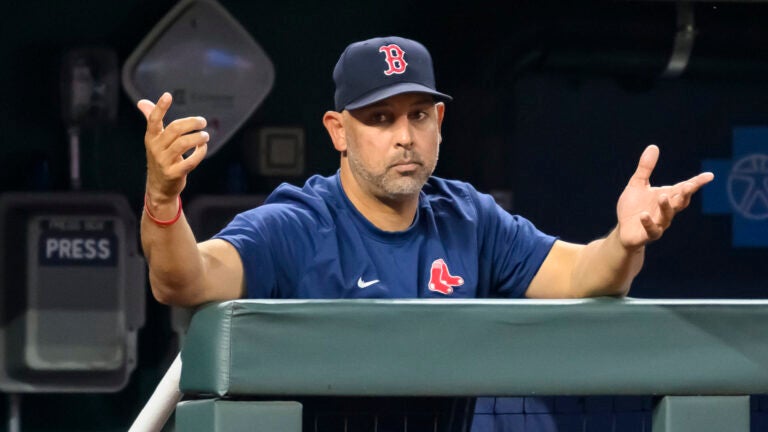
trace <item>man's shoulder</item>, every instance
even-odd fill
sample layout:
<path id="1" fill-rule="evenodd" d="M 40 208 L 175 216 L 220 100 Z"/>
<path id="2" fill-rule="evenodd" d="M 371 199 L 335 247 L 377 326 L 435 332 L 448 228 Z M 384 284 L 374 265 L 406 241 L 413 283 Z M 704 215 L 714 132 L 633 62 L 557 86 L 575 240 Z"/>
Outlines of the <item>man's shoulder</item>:
<path id="1" fill-rule="evenodd" d="M 422 204 L 430 207 L 434 213 L 444 216 L 453 216 L 462 219 L 477 220 L 487 214 L 495 204 L 489 196 L 479 192 L 469 183 L 462 181 L 431 176 L 423 188 L 423 197 Z"/>
<path id="2" fill-rule="evenodd" d="M 257 218 L 277 219 L 283 223 L 292 221 L 304 224 L 310 222 L 314 224 L 325 225 L 331 222 L 330 214 L 338 195 L 335 176 L 326 177 L 315 175 L 306 180 L 303 187 L 288 183 L 284 183 L 277 187 L 268 197 L 261 206 L 251 210 L 249 216 Z"/>
<path id="3" fill-rule="evenodd" d="M 431 202 L 442 204 L 459 204 L 476 205 L 482 194 L 477 191 L 471 184 L 463 181 L 432 176 L 428 180 L 423 189 L 426 198 Z"/>
<path id="4" fill-rule="evenodd" d="M 271 193 L 267 199 L 267 203 L 271 203 L 289 201 L 300 201 L 316 199 L 326 199 L 336 193 L 336 175 L 327 177 L 319 175 L 313 175 L 306 180 L 302 187 L 289 183 L 282 183 Z"/>

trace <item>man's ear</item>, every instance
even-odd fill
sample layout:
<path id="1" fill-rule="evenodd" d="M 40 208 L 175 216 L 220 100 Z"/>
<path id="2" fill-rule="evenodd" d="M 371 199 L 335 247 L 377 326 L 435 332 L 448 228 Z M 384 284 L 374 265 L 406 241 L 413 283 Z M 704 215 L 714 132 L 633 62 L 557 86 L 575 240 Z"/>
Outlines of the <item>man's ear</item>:
<path id="1" fill-rule="evenodd" d="M 441 130 L 444 117 L 445 113 L 445 105 L 443 102 L 439 102 L 435 104 L 435 108 L 437 113 L 437 120 L 438 130 L 439 142 L 442 142 L 442 134 Z"/>
<path id="2" fill-rule="evenodd" d="M 344 128 L 342 113 L 334 111 L 327 111 L 323 117 L 323 123 L 331 139 L 336 150 L 340 152 L 346 152 L 346 138 Z"/>
<path id="3" fill-rule="evenodd" d="M 439 102 L 435 104 L 435 108 L 437 113 L 437 117 L 438 127 L 441 127 L 444 118 L 445 112 L 445 105 L 443 102 Z"/>

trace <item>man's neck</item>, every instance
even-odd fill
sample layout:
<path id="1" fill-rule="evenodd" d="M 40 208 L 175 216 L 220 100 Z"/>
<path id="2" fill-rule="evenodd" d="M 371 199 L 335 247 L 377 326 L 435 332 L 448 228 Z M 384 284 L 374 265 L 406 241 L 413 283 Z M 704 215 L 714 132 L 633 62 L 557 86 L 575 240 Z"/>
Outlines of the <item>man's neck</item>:
<path id="1" fill-rule="evenodd" d="M 357 210 L 370 222 L 379 229 L 390 232 L 406 230 L 413 222 L 418 206 L 419 193 L 398 199 L 390 199 L 378 197 L 362 189 L 360 185 L 349 171 L 342 169 L 340 174 L 342 187 L 346 195 Z"/>

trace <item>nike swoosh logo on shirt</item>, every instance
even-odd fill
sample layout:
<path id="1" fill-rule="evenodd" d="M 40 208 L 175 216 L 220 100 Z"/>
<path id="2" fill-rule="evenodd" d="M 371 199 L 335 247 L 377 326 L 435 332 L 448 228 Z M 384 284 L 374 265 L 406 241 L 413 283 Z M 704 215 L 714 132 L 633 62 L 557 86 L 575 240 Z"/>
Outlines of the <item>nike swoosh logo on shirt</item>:
<path id="1" fill-rule="evenodd" d="M 374 280 L 366 282 L 363 281 L 362 278 L 359 278 L 357 282 L 358 287 L 362 289 L 362 288 L 366 288 L 370 286 L 379 282 L 379 280 Z"/>

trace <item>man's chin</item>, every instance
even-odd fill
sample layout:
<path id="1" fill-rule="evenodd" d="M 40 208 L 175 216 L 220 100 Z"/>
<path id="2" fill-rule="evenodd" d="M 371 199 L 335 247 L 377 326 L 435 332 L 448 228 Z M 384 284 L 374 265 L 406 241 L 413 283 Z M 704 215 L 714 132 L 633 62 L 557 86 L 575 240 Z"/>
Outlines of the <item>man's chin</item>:
<path id="1" fill-rule="evenodd" d="M 392 198 L 405 198 L 410 197 L 419 193 L 425 183 L 425 181 L 418 180 L 414 178 L 402 178 L 391 182 L 387 182 L 383 187 L 385 193 Z"/>

